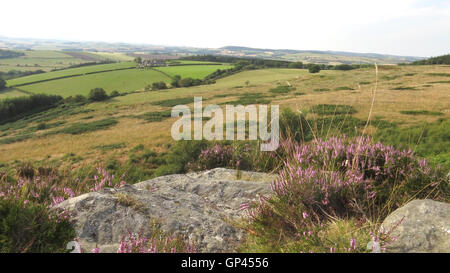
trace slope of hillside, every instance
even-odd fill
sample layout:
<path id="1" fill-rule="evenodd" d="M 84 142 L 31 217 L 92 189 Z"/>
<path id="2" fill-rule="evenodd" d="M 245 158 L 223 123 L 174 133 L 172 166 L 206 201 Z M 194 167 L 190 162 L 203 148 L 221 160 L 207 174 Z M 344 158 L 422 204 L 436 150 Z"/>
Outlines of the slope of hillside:
<path id="1" fill-rule="evenodd" d="M 252 57 L 276 59 L 294 61 L 301 61 L 307 63 L 332 64 L 332 65 L 339 64 L 371 64 L 375 63 L 380 64 L 393 64 L 416 61 L 421 59 L 420 57 L 400 56 L 372 53 L 360 53 L 336 51 L 303 50 L 279 49 L 281 50 L 252 48 L 235 46 L 227 46 L 219 49 L 220 54 L 225 55 L 245 57 Z"/>

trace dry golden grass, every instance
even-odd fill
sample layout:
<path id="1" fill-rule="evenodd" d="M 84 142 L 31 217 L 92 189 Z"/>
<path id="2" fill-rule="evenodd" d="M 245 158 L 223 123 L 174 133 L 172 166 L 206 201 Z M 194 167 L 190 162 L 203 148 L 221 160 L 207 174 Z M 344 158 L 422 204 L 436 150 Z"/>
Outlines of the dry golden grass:
<path id="1" fill-rule="evenodd" d="M 125 151 L 138 144 L 142 144 L 156 151 L 162 151 L 164 144 L 174 142 L 170 136 L 170 129 L 174 119 L 168 119 L 161 122 L 148 123 L 141 119 L 125 117 L 152 111 L 166 110 L 171 108 L 155 106 L 151 102 L 168 99 L 200 96 L 204 98 L 204 105 L 236 100 L 240 95 L 250 93 L 262 93 L 268 96 L 272 104 L 278 104 L 282 107 L 304 110 L 316 104 L 350 104 L 358 111 L 354 116 L 363 120 L 367 119 L 371 103 L 373 84 L 375 80 L 374 69 L 362 69 L 350 71 L 322 71 L 318 74 L 309 74 L 306 70 L 284 69 L 266 69 L 268 70 L 247 71 L 219 80 L 217 84 L 152 92 L 141 92 L 115 98 L 106 102 L 90 104 L 85 107 L 96 111 L 86 114 L 80 114 L 65 119 L 67 125 L 76 122 L 87 122 L 81 117 L 94 116 L 89 121 L 113 117 L 119 120 L 118 124 L 108 129 L 77 135 L 60 134 L 39 138 L 34 138 L 21 142 L 0 145 L 0 162 L 6 163 L 15 160 L 39 160 L 49 155 L 53 158 L 58 158 L 67 153 L 74 153 L 83 157 L 84 162 L 101 161 L 108 157 L 111 152 L 103 152 L 93 147 L 117 143 L 126 143 L 127 147 L 113 151 L 115 154 Z M 448 77 L 429 76 L 429 73 L 450 73 L 450 66 L 394 66 L 392 67 L 380 67 L 377 93 L 372 116 L 382 116 L 385 120 L 398 122 L 404 126 L 423 121 L 430 122 L 442 117 L 450 117 L 450 83 L 429 83 L 435 81 L 449 81 Z M 415 116 L 400 114 L 404 110 L 425 110 L 442 112 L 443 116 L 431 116 L 421 115 Z M 268 92 L 272 87 L 289 84 L 297 89 L 287 94 L 273 94 Z M 417 90 L 391 90 L 397 87 L 413 87 Z M 355 90 L 334 90 L 339 87 L 349 87 Z M 318 92 L 314 89 L 329 89 L 329 91 Z M 222 94 L 231 94 L 225 97 L 214 97 Z M 358 84 L 362 82 L 370 82 L 371 84 Z M 302 95 L 294 95 L 298 92 L 305 93 Z M 249 85 L 244 84 L 249 80 Z"/>

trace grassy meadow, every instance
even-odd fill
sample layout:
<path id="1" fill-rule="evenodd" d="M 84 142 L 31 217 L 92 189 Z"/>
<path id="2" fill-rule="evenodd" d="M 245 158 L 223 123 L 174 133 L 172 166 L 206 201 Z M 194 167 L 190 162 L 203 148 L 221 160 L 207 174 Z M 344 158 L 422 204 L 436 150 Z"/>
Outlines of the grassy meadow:
<path id="1" fill-rule="evenodd" d="M 87 104 L 79 107 L 79 113 L 68 115 L 56 115 L 51 119 L 51 123 L 60 122 L 60 127 L 67 127 L 75 123 L 113 118 L 118 123 L 101 130 L 74 135 L 59 133 L 50 133 L 54 128 L 34 132 L 25 140 L 0 145 L 0 162 L 5 163 L 17 160 L 41 160 L 48 157 L 60 157 L 72 153 L 82 157 L 84 162 L 102 162 L 112 156 L 121 159 L 131 147 L 141 144 L 157 151 L 164 151 L 164 146 L 173 142 L 170 136 L 170 129 L 174 119 L 168 118 L 158 122 L 148 122 L 137 117 L 143 114 L 170 110 L 169 106 L 162 106 L 161 101 L 179 99 L 184 102 L 193 100 L 193 96 L 202 96 L 205 104 L 222 104 L 239 101 L 246 97 L 251 98 L 263 98 L 271 104 L 279 104 L 281 108 L 287 107 L 304 112 L 310 117 L 320 117 L 314 110 L 316 105 L 350 105 L 355 111 L 350 116 L 365 122 L 369 112 L 376 79 L 374 69 L 361 69 L 349 71 L 322 71 L 315 75 L 301 69 L 266 69 L 243 72 L 218 80 L 215 84 L 158 91 L 144 91 L 143 87 L 153 81 L 160 80 L 168 82 L 169 78 L 153 70 L 127 70 L 108 72 L 50 81 L 21 87 L 28 92 L 51 94 L 58 90 L 57 94 L 64 96 L 88 93 L 90 89 L 98 86 L 100 82 L 107 91 L 117 90 L 124 91 L 136 89 L 140 91 L 101 102 Z M 396 66 L 394 67 L 380 67 L 372 117 L 373 126 L 369 127 L 371 134 L 376 132 L 378 123 L 396 124 L 401 128 L 435 122 L 440 119 L 447 119 L 450 115 L 450 83 L 429 83 L 443 81 L 449 77 L 432 73 L 450 73 L 450 66 Z M 17 129 L 2 130 L 0 140 L 17 137 L 32 131 L 39 123 L 18 121 L 14 123 L 2 125 Z M 120 148 L 104 151 L 92 147 L 112 144 L 125 143 Z M 288 85 L 292 87 L 287 93 L 272 93 L 272 89 Z M 410 87 L 414 89 L 397 90 L 396 87 Z M 46 112 L 36 115 L 47 115 Z"/>
<path id="2" fill-rule="evenodd" d="M 92 88 L 103 87 L 107 92 L 111 92 L 115 90 L 122 92 L 133 91 L 146 86 L 154 82 L 161 81 L 170 82 L 170 78 L 161 73 L 154 70 L 148 70 L 131 69 L 127 70 L 122 70 L 99 73 L 67 78 L 48 81 L 29 85 L 21 86 L 20 89 L 31 93 L 56 94 L 65 97 L 72 96 L 80 94 L 86 96 Z"/>
<path id="3" fill-rule="evenodd" d="M 7 81 L 7 85 L 10 87 L 29 84 L 31 83 L 49 80 L 64 77 L 75 76 L 105 71 L 132 68 L 136 67 L 136 64 L 133 62 L 120 62 L 118 63 L 104 64 L 88 66 L 62 70 L 54 71 L 46 73 L 36 74 L 18 78 L 12 79 Z"/>
<path id="4" fill-rule="evenodd" d="M 224 64 L 208 65 L 207 66 L 205 62 L 201 63 L 195 63 L 191 62 L 185 64 L 197 64 L 195 65 L 183 65 L 177 66 L 157 67 L 156 69 L 163 72 L 172 77 L 178 75 L 184 78 L 190 77 L 196 79 L 202 79 L 213 72 L 218 69 L 228 69 L 233 67 L 232 65 Z"/>
<path id="5" fill-rule="evenodd" d="M 135 91 L 144 88 L 152 83 L 161 81 L 169 83 L 174 76 L 178 75 L 184 78 L 202 79 L 213 72 L 218 69 L 229 69 L 234 65 L 207 62 L 187 61 L 182 60 L 178 61 L 183 65 L 178 65 L 148 69 L 136 69 L 136 62 L 122 62 L 85 66 L 31 75 L 12 79 L 7 81 L 8 88 L 0 92 L 0 99 L 21 96 L 25 96 L 31 94 L 53 94 L 65 97 L 80 95 L 86 96 L 92 88 L 101 87 L 108 92 L 116 91 L 123 92 Z"/>
<path id="6" fill-rule="evenodd" d="M 129 61 L 131 57 L 118 53 L 102 53 L 80 52 L 68 52 L 48 50 L 16 50 L 26 55 L 13 58 L 0 59 L 0 72 L 7 72 L 11 70 L 30 71 L 42 70 L 45 71 L 50 71 L 54 69 L 60 69 L 68 67 L 72 65 L 76 65 L 88 62 L 111 60 L 116 61 Z"/>

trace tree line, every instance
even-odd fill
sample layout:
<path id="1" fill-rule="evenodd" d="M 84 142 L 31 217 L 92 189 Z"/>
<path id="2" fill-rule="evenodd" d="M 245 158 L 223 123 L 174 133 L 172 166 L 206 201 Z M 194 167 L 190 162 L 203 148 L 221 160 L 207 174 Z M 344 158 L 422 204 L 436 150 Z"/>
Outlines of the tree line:
<path id="1" fill-rule="evenodd" d="M 27 114 L 48 109 L 56 105 L 64 99 L 60 96 L 56 95 L 34 94 L 34 95 L 22 97 L 8 98 L 0 101 L 0 124 L 15 120 Z"/>
<path id="2" fill-rule="evenodd" d="M 8 50 L 4 50 L 0 49 L 0 59 L 13 58 L 22 56 L 26 55 L 24 53 L 15 51 Z"/>
<path id="3" fill-rule="evenodd" d="M 256 58 L 248 58 L 228 56 L 210 55 L 194 55 L 181 58 L 187 60 L 205 61 L 214 62 L 231 63 L 235 65 L 233 68 L 227 69 L 219 69 L 205 78 L 205 80 L 213 80 L 225 77 L 241 71 L 269 68 L 280 68 L 303 69 L 308 69 L 312 73 L 317 73 L 321 70 L 343 70 L 343 71 L 361 68 L 371 67 L 374 65 L 364 64 L 344 64 L 334 65 L 320 64 L 297 62 Z"/>
<path id="4" fill-rule="evenodd" d="M 427 65 L 446 64 L 450 64 L 450 54 L 446 54 L 446 55 L 439 56 L 426 59 L 418 61 L 412 62 L 411 65 Z"/>

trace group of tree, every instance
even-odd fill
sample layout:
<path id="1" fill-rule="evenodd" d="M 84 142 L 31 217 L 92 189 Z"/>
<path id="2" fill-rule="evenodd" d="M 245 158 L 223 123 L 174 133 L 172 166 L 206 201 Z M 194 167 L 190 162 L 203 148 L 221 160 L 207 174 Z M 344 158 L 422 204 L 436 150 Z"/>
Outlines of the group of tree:
<path id="1" fill-rule="evenodd" d="M 172 80 L 171 85 L 171 86 L 175 88 L 178 87 L 186 87 L 202 85 L 206 84 L 210 84 L 215 83 L 215 81 L 210 79 L 195 79 L 190 77 L 182 78 L 181 76 L 177 75 L 175 75 Z"/>
<path id="2" fill-rule="evenodd" d="M 6 81 L 2 78 L 0 78 L 0 91 L 6 88 Z"/>
<path id="3" fill-rule="evenodd" d="M 95 89 L 91 89 L 89 95 L 88 94 L 88 99 L 91 101 L 103 101 L 109 98 L 109 97 L 106 92 L 103 88 L 93 88 Z"/>
<path id="4" fill-rule="evenodd" d="M 411 63 L 413 65 L 427 65 L 446 64 L 450 64 L 450 54 L 446 54 L 446 55 L 439 56 L 426 59 L 418 61 Z"/>
<path id="5" fill-rule="evenodd" d="M 163 81 L 159 81 L 161 82 L 156 82 L 152 83 L 151 88 L 151 90 L 161 90 L 168 89 L 168 88 L 167 84 Z"/>
<path id="6" fill-rule="evenodd" d="M 89 93 L 88 97 L 81 95 L 70 96 L 64 99 L 60 96 L 56 95 L 36 94 L 21 97 L 7 98 L 0 101 L 0 124 L 1 124 L 21 118 L 27 115 L 43 111 L 64 104 L 75 104 L 80 105 L 92 102 L 102 101 L 122 95 L 118 91 L 114 90 L 108 95 L 103 88 L 94 88 Z"/>
<path id="7" fill-rule="evenodd" d="M 321 66 L 316 64 L 312 64 L 314 65 L 310 65 L 308 68 L 308 71 L 311 73 L 319 73 L 321 70 Z"/>
<path id="8" fill-rule="evenodd" d="M 64 99 L 60 96 L 56 95 L 34 94 L 35 95 L 20 97 L 12 98 L 8 98 L 0 101 L 0 124 L 19 118 L 27 114 L 48 109 L 53 107 Z"/>
<path id="9" fill-rule="evenodd" d="M 0 59 L 13 58 L 22 56 L 26 55 L 24 53 L 10 50 L 6 50 L 0 49 Z"/>
<path id="10" fill-rule="evenodd" d="M 321 70 L 351 70 L 361 68 L 370 67 L 373 65 L 365 64 L 341 64 L 337 65 L 319 64 L 309 63 L 305 64 L 299 61 L 295 62 L 288 61 L 254 58 L 248 58 L 227 56 L 209 55 L 196 55 L 192 56 L 187 56 L 182 59 L 189 60 L 206 61 L 215 62 L 230 63 L 235 64 L 233 68 L 221 70 L 220 69 L 209 75 L 205 78 L 213 80 L 220 78 L 225 77 L 238 72 L 247 70 L 251 70 L 269 68 L 280 68 L 303 69 L 307 69 L 312 73 L 317 73 Z"/>

